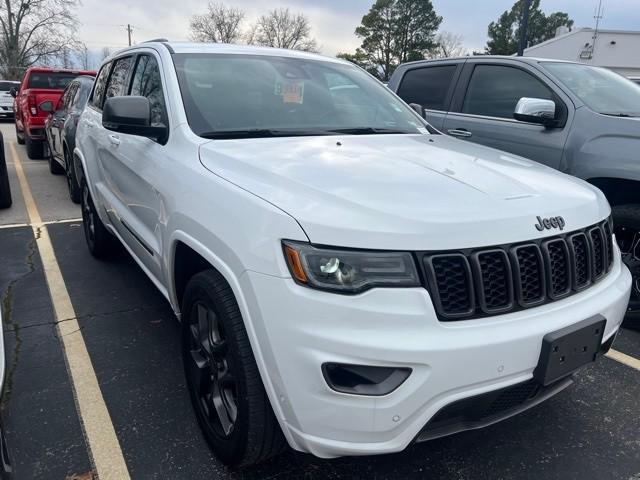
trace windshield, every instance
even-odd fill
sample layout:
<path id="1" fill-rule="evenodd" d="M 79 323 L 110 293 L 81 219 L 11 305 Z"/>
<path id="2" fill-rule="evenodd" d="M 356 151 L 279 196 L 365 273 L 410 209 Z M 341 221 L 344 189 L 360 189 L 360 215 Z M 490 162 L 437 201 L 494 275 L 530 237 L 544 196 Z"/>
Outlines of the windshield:
<path id="1" fill-rule="evenodd" d="M 612 71 L 605 68 L 569 63 L 557 63 L 545 62 L 545 67 L 549 70 L 590 108 L 599 113 L 618 116 L 640 116 L 640 86 Z"/>
<path id="2" fill-rule="evenodd" d="M 0 81 L 0 91 L 8 91 L 12 88 L 14 88 L 18 89 L 20 84 L 20 82 L 6 81 Z"/>
<path id="3" fill-rule="evenodd" d="M 77 77 L 77 74 L 58 72 L 32 72 L 29 76 L 28 88 L 39 89 L 57 89 L 64 90 L 71 81 Z"/>
<path id="4" fill-rule="evenodd" d="M 189 125 L 196 134 L 208 138 L 229 138 L 306 135 L 401 133 L 411 134 L 427 133 L 426 124 L 379 82 L 354 66 L 334 62 L 258 55 L 202 54 L 176 54 L 174 59 Z"/>

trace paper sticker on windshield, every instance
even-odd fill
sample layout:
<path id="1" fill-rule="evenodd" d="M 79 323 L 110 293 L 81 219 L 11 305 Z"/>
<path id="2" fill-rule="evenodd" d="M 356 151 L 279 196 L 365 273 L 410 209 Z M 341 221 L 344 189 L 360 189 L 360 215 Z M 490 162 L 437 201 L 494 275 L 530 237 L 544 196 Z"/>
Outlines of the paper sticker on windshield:
<path id="1" fill-rule="evenodd" d="M 293 81 L 288 82 L 280 82 L 276 83 L 275 90 L 275 94 L 283 97 L 283 103 L 292 103 L 301 104 L 303 103 L 304 89 L 304 82 L 300 81 L 299 82 Z"/>

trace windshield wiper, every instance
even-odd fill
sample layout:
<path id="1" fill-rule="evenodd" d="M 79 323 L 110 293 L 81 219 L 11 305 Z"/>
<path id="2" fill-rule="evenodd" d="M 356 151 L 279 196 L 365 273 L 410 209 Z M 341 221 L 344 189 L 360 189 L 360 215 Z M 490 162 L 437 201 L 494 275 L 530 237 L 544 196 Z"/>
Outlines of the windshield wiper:
<path id="1" fill-rule="evenodd" d="M 618 112 L 600 112 L 601 114 L 609 116 L 620 117 L 631 118 L 635 118 L 635 115 L 631 115 L 626 113 Z"/>
<path id="2" fill-rule="evenodd" d="M 384 134 L 405 134 L 410 133 L 404 130 L 385 128 L 363 127 L 354 127 L 352 128 L 341 128 L 328 130 L 329 133 L 334 134 L 359 135 Z"/>
<path id="3" fill-rule="evenodd" d="M 280 129 L 240 129 L 238 130 L 225 130 L 205 132 L 199 134 L 200 137 L 211 139 L 233 139 L 256 138 L 283 137 L 294 136 L 308 136 L 327 135 L 328 133 L 323 130 Z"/>

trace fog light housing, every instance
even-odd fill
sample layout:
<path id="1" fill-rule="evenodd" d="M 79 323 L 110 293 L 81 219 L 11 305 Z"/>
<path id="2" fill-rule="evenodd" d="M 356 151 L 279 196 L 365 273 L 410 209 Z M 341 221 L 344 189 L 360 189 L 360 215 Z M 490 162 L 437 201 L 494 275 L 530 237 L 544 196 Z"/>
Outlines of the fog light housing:
<path id="1" fill-rule="evenodd" d="M 411 373 L 411 368 L 403 367 L 386 367 L 359 365 L 332 363 L 324 363 L 322 366 L 322 371 L 325 381 L 331 389 L 338 392 L 359 395 L 379 396 L 389 394 L 395 390 L 408 378 Z"/>

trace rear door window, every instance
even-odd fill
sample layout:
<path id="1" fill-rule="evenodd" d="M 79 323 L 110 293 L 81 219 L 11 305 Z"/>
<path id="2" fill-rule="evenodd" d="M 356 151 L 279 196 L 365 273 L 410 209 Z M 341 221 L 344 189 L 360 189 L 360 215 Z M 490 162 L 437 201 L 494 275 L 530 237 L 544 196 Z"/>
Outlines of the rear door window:
<path id="1" fill-rule="evenodd" d="M 88 97 L 91 85 L 84 82 L 79 82 L 78 87 L 75 94 L 73 98 L 72 104 L 71 104 L 73 108 L 80 108 L 84 107 L 87 101 L 87 97 Z"/>
<path id="2" fill-rule="evenodd" d="M 92 98 L 91 99 L 91 105 L 100 110 L 102 107 L 102 101 L 111 65 L 111 61 L 102 67 L 100 71 L 96 80 Z"/>
<path id="3" fill-rule="evenodd" d="M 457 67 L 456 65 L 443 65 L 412 69 L 408 71 L 404 76 L 398 90 L 398 94 L 405 102 L 418 104 L 429 110 L 435 110 L 446 111 L 448 105 L 444 105 Z"/>
<path id="4" fill-rule="evenodd" d="M 154 57 L 150 55 L 139 55 L 133 77 L 130 93 L 131 96 L 142 96 L 149 99 L 151 112 L 151 126 L 167 125 L 167 116 L 158 63 Z"/>
<path id="5" fill-rule="evenodd" d="M 539 80 L 529 73 L 519 68 L 499 65 L 477 65 L 474 69 L 464 100 L 462 108 L 462 113 L 493 117 L 513 119 L 513 114 L 517 103 L 521 97 L 529 97 L 553 100 L 553 93 Z"/>
<path id="6" fill-rule="evenodd" d="M 78 83 L 73 81 L 67 89 L 63 97 L 63 100 L 62 105 L 65 110 L 69 110 L 70 107 L 78 87 Z"/>
<path id="7" fill-rule="evenodd" d="M 105 99 L 113 97 L 126 95 L 127 85 L 128 85 L 129 73 L 131 69 L 132 57 L 124 57 L 116 60 L 115 61 L 106 89 Z"/>

